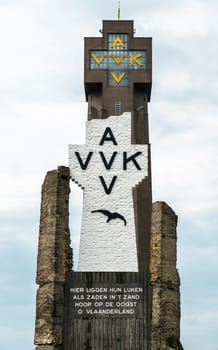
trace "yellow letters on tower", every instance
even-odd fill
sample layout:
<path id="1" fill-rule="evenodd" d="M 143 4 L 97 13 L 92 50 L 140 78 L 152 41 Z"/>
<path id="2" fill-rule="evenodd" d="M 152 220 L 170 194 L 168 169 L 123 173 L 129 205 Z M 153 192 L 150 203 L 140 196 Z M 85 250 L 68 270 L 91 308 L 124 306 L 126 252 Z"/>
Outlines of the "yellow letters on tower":
<path id="1" fill-rule="evenodd" d="M 139 58 L 143 57 L 142 56 L 142 54 L 138 54 L 136 55 L 130 55 L 130 65 L 132 65 L 136 64 L 140 66 L 143 66 L 143 63 L 139 61 Z"/>
<path id="2" fill-rule="evenodd" d="M 121 73 L 118 77 L 114 72 L 111 72 L 111 74 L 116 83 L 119 84 L 125 76 L 125 72 Z"/>
<path id="3" fill-rule="evenodd" d="M 111 44 L 112 49 L 114 47 L 121 47 L 125 48 L 125 46 L 121 39 L 118 37 L 114 40 L 114 41 L 112 45 Z"/>
<path id="4" fill-rule="evenodd" d="M 111 57 L 118 66 L 123 60 L 126 56 L 125 54 L 122 54 L 119 58 L 117 57 L 113 54 L 111 54 Z"/>
<path id="5" fill-rule="evenodd" d="M 94 54 L 91 55 L 95 62 L 99 65 L 103 62 L 106 56 L 106 54 L 104 54 L 99 58 Z"/>

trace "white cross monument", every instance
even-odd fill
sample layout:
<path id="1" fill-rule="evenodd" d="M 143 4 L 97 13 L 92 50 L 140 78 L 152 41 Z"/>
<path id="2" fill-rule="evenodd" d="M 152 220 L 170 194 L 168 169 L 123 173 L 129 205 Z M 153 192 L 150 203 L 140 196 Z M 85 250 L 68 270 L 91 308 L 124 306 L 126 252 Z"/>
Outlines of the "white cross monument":
<path id="1" fill-rule="evenodd" d="M 121 271 L 138 272 L 138 266 L 134 211 L 132 189 L 148 175 L 148 144 L 131 144 L 131 113 L 127 112 L 119 116 L 112 116 L 106 119 L 93 119 L 86 122 L 86 145 L 69 145 L 69 164 L 72 180 L 82 187 L 84 194 L 79 256 L 78 271 Z"/>

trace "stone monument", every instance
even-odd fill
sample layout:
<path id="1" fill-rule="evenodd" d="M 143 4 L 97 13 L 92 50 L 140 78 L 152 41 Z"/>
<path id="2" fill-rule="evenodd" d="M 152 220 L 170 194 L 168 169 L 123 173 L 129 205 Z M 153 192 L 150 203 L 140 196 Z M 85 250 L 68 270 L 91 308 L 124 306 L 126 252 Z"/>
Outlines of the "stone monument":
<path id="1" fill-rule="evenodd" d="M 94 38 L 85 38 L 85 91 L 88 104 L 88 119 L 86 125 L 86 145 L 69 145 L 69 167 L 61 167 L 47 173 L 42 189 L 40 228 L 37 269 L 37 282 L 39 286 L 37 294 L 35 341 L 38 350 L 147 350 L 170 349 L 181 350 L 180 335 L 180 281 L 176 266 L 176 233 L 177 217 L 171 208 L 164 202 L 157 202 L 152 205 L 151 182 L 151 165 L 148 118 L 148 104 L 151 94 L 152 72 L 152 38 L 134 37 L 134 21 L 103 21 L 102 36 Z M 78 271 L 72 271 L 72 251 L 70 246 L 69 215 L 69 206 L 70 180 L 76 182 L 83 190 L 83 207 L 79 253 Z"/>

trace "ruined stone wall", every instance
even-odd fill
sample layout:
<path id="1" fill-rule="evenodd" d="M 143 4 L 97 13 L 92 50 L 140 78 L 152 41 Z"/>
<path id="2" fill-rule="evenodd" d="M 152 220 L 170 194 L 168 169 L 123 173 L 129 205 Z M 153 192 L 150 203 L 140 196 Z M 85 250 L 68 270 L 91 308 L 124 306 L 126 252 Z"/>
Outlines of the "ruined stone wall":
<path id="1" fill-rule="evenodd" d="M 37 266 L 37 276 L 36 281 L 39 286 L 37 293 L 35 336 L 35 343 L 37 346 L 36 350 L 62 350 L 63 325 L 64 307 L 64 287 L 67 272 L 72 270 L 72 251 L 70 247 L 69 214 L 69 196 L 70 190 L 69 183 L 70 179 L 69 172 L 69 168 L 60 166 L 57 170 L 49 171 L 46 176 L 42 188 L 40 227 Z"/>
<path id="2" fill-rule="evenodd" d="M 37 283 L 39 286 L 37 293 L 36 320 L 35 337 L 36 350 L 63 350 L 63 328 L 64 306 L 64 288 L 67 272 L 72 271 L 72 251 L 70 247 L 69 216 L 69 195 L 70 191 L 69 184 L 70 179 L 69 174 L 69 168 L 65 167 L 59 167 L 58 169 L 48 172 L 42 187 L 40 227 L 37 269 Z M 183 349 L 180 343 L 180 282 L 178 273 L 176 268 L 177 252 L 176 246 L 177 240 L 176 231 L 177 221 L 177 217 L 171 208 L 165 202 L 157 202 L 153 204 L 152 213 L 150 264 L 151 278 L 150 280 L 153 294 L 152 301 L 151 350 L 181 350 Z"/>
<path id="3" fill-rule="evenodd" d="M 177 221 L 177 217 L 171 208 L 165 202 L 157 202 L 153 204 L 152 213 L 151 240 L 151 255 L 150 262 L 152 293 L 152 316 L 151 339 L 151 350 L 183 350 L 180 341 L 180 280 L 176 266 L 177 256 L 177 236 L 176 231 Z"/>

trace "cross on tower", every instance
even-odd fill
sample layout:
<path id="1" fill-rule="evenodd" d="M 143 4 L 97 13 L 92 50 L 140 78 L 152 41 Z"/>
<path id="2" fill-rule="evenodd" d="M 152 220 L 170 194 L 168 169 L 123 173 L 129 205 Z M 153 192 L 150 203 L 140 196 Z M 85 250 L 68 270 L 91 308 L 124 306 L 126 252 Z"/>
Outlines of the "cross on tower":
<path id="1" fill-rule="evenodd" d="M 141 272 L 146 270 L 149 263 L 149 255 L 151 204 L 152 200 L 151 191 L 150 155 L 148 117 L 147 109 L 151 94 L 152 76 L 152 39 L 148 37 L 135 37 L 134 22 L 129 20 L 113 21 L 108 20 L 103 22 L 102 30 L 100 30 L 102 37 L 97 37 L 85 38 L 85 61 L 84 78 L 86 98 L 88 105 L 88 120 L 97 119 L 104 119 L 110 116 L 118 116 L 125 112 L 131 112 L 131 144 L 148 144 L 148 176 L 133 191 L 137 248 L 139 268 Z M 112 179 L 106 184 L 110 190 L 110 183 L 116 188 L 117 180 L 113 184 Z"/>
<path id="2" fill-rule="evenodd" d="M 102 38 L 85 38 L 85 84 L 86 98 L 89 104 L 89 118 L 103 118 L 113 114 L 118 115 L 127 111 L 132 111 L 142 105 L 150 99 L 151 87 L 151 38 L 134 38 L 133 21 L 103 21 Z"/>
<path id="3" fill-rule="evenodd" d="M 146 70 L 146 50 L 128 50 L 128 34 L 108 34 L 107 40 L 108 50 L 90 50 L 90 70 L 107 70 L 108 72 L 107 82 L 108 86 L 112 87 L 116 86 L 121 87 L 128 86 L 128 70 Z"/>

